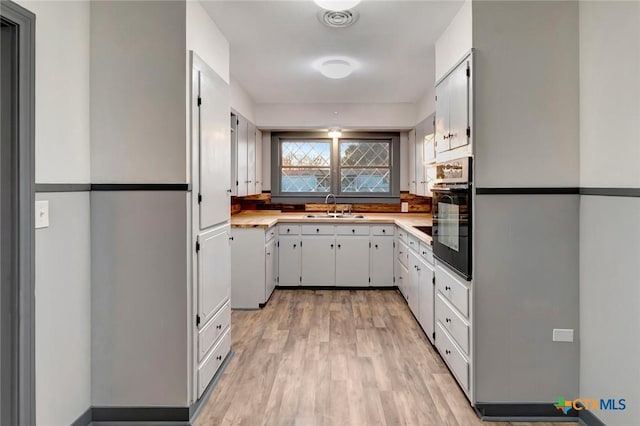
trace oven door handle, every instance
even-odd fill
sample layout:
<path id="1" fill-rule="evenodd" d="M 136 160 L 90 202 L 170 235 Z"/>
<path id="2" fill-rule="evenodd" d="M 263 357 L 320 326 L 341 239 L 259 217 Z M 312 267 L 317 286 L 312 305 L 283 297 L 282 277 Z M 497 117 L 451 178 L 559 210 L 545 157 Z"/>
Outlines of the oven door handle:
<path id="1" fill-rule="evenodd" d="M 470 187 L 466 186 L 464 187 L 432 187 L 431 190 L 433 192 L 451 193 L 456 192 L 460 193 L 461 192 L 468 192 Z"/>

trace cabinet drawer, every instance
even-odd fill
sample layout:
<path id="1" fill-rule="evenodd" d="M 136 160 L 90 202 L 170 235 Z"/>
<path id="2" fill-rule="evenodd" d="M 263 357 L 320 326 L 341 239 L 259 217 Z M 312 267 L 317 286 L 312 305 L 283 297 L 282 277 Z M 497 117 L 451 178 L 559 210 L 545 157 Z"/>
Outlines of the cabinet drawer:
<path id="1" fill-rule="evenodd" d="M 465 354 L 469 354 L 469 335 L 470 333 L 469 326 L 463 318 L 447 303 L 442 295 L 438 294 L 436 298 L 435 315 L 436 319 L 451 335 L 458 344 Z"/>
<path id="2" fill-rule="evenodd" d="M 368 225 L 336 225 L 336 234 L 339 235 L 369 235 L 370 229 Z"/>
<path id="3" fill-rule="evenodd" d="M 442 265 L 438 264 L 435 269 L 436 281 L 436 286 L 439 292 L 467 319 L 469 315 L 469 288 L 464 283 L 460 281 L 450 272 L 445 269 Z"/>
<path id="4" fill-rule="evenodd" d="M 302 226 L 302 235 L 333 235 L 335 232 L 335 226 L 327 224 L 306 224 Z"/>
<path id="5" fill-rule="evenodd" d="M 199 332 L 198 337 L 198 349 L 199 355 L 198 360 L 201 361 L 217 339 L 228 327 L 230 323 L 230 302 L 229 300 Z"/>
<path id="6" fill-rule="evenodd" d="M 406 267 L 408 267 L 409 263 L 409 252 L 408 245 L 401 241 L 398 242 L 399 247 L 398 252 L 398 260 Z"/>
<path id="7" fill-rule="evenodd" d="M 408 243 L 408 232 L 403 229 L 399 227 L 397 227 L 397 233 L 398 239 L 399 241 L 403 241 L 404 243 Z"/>
<path id="8" fill-rule="evenodd" d="M 433 264 L 433 254 L 432 247 L 428 244 L 426 242 L 420 241 L 419 244 L 419 252 L 420 256 L 428 262 L 428 263 Z"/>
<path id="9" fill-rule="evenodd" d="M 198 398 L 202 395 L 204 391 L 228 354 L 231 346 L 230 329 L 227 329 L 226 331 L 206 357 L 205 359 L 200 365 L 198 369 Z"/>
<path id="10" fill-rule="evenodd" d="M 269 242 L 270 241 L 275 237 L 276 233 L 276 228 L 277 227 L 273 226 L 269 228 L 268 228 L 265 233 L 265 243 Z"/>
<path id="11" fill-rule="evenodd" d="M 278 227 L 278 234 L 281 235 L 296 235 L 300 234 L 301 227 L 300 225 L 292 224 L 279 224 Z"/>
<path id="12" fill-rule="evenodd" d="M 452 371 L 462 388 L 468 391 L 469 389 L 469 365 L 465 357 L 444 329 L 440 323 L 438 323 L 436 329 L 436 346 L 441 355 Z"/>
<path id="13" fill-rule="evenodd" d="M 373 236 L 383 236 L 387 235 L 391 236 L 394 235 L 395 226 L 393 225 L 375 225 L 371 226 L 371 232 Z"/>
<path id="14" fill-rule="evenodd" d="M 410 234 L 408 234 L 407 238 L 407 242 L 409 246 L 410 249 L 415 251 L 418 252 L 419 250 L 420 240 L 416 237 Z"/>

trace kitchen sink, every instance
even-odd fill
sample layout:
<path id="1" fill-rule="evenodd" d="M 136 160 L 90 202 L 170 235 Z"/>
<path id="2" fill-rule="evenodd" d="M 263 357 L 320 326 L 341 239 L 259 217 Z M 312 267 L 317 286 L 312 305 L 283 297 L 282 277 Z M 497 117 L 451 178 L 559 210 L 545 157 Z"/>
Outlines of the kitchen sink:
<path id="1" fill-rule="evenodd" d="M 432 226 L 414 226 L 416 229 L 430 236 L 432 236 Z"/>
<path id="2" fill-rule="evenodd" d="M 325 219 L 362 219 L 367 218 L 363 215 L 359 214 L 354 215 L 354 214 L 307 214 L 304 218 Z"/>

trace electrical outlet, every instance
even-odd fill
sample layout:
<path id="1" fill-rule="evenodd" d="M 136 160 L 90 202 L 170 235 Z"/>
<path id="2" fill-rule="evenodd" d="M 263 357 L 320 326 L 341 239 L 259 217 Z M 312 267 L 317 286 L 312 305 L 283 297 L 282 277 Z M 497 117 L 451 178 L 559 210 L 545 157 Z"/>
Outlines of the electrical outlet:
<path id="1" fill-rule="evenodd" d="M 401 205 L 401 212 L 405 212 L 405 213 L 409 211 L 409 209 L 408 202 L 402 202 Z"/>
<path id="2" fill-rule="evenodd" d="M 572 329 L 553 329 L 553 341 L 562 342 L 573 342 L 574 338 L 574 330 Z"/>
<path id="3" fill-rule="evenodd" d="M 35 229 L 45 228 L 49 227 L 49 204 L 48 200 L 42 200 L 40 201 L 36 201 L 35 206 Z"/>

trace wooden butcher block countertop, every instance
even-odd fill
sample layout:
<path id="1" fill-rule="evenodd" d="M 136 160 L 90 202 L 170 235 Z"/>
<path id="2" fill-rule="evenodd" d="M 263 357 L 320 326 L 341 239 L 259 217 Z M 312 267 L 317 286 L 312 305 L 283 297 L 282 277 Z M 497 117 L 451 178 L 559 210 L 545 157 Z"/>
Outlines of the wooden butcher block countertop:
<path id="1" fill-rule="evenodd" d="M 365 218 L 312 218 L 307 216 L 311 214 L 321 215 L 324 213 L 299 212 L 301 213 L 283 213 L 278 210 L 256 210 L 254 211 L 243 211 L 231 216 L 231 224 L 232 228 L 268 228 L 279 223 L 326 223 L 341 224 L 345 223 L 350 224 L 373 224 L 384 223 L 395 224 L 421 240 L 426 242 L 432 245 L 432 237 L 414 228 L 416 226 L 432 226 L 432 218 L 431 214 L 418 213 L 357 213 L 365 216 Z"/>

